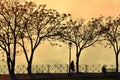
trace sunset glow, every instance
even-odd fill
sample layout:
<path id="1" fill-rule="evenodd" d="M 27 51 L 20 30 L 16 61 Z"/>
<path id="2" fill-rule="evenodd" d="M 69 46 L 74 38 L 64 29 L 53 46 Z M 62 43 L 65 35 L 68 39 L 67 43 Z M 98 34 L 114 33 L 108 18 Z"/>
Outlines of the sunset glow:
<path id="1" fill-rule="evenodd" d="M 87 19 L 85 20 L 89 20 L 93 17 L 99 17 L 100 15 L 107 16 L 118 16 L 120 13 L 120 4 L 119 6 L 120 0 L 62 0 L 64 1 L 58 0 L 34 0 L 36 4 L 46 4 L 47 8 L 56 9 L 58 12 L 63 13 L 68 13 L 72 14 L 73 17 L 78 18 L 82 18 L 80 17 Z M 48 42 L 44 42 L 38 47 L 36 52 L 34 58 L 33 64 L 56 64 L 58 63 L 63 64 L 67 64 L 68 62 L 68 45 L 65 45 L 62 47 L 48 45 L 50 44 Z M 80 60 L 81 64 L 115 64 L 115 57 L 112 49 L 107 49 L 103 47 L 105 46 L 96 45 L 95 47 L 91 47 L 87 49 L 85 49 L 82 53 Z M 76 58 L 74 47 L 72 49 L 72 59 L 75 60 L 75 56 Z M 22 61 L 23 60 L 19 61 L 21 64 L 25 63 L 24 60 Z M 18 56 L 18 61 L 20 57 L 21 56 Z"/>

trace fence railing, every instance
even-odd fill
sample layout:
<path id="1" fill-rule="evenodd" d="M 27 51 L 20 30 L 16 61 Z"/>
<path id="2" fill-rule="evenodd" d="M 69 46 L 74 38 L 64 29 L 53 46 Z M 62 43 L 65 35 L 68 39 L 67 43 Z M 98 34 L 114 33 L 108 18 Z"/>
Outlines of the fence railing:
<path id="1" fill-rule="evenodd" d="M 52 65 L 33 65 L 32 68 L 32 73 L 68 73 L 69 69 L 69 68 L 68 64 L 56 64 Z M 100 73 L 103 71 L 101 69 L 103 65 L 79 65 L 79 70 L 80 72 L 91 73 Z M 25 65 L 17 65 L 15 68 L 15 74 L 26 74 L 27 72 L 27 66 Z M 8 74 L 8 70 L 7 65 L 0 65 L 0 74 Z M 115 69 L 115 65 L 106 65 L 106 68 L 109 69 Z M 120 65 L 119 67 L 119 72 L 120 70 Z"/>

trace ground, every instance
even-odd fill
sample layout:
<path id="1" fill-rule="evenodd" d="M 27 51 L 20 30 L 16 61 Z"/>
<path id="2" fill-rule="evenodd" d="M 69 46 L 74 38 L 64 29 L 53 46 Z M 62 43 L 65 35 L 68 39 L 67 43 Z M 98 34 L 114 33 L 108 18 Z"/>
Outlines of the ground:
<path id="1" fill-rule="evenodd" d="M 120 73 L 104 73 L 106 74 L 102 73 L 82 73 L 76 74 L 74 73 L 70 75 L 66 73 L 46 73 L 44 74 L 35 74 L 31 75 L 23 74 L 18 74 L 16 75 L 17 79 L 18 80 L 72 80 L 70 79 L 75 80 L 111 80 L 115 79 L 116 80 L 116 79 L 120 80 Z M 0 80 L 10 80 L 10 79 L 9 75 L 0 75 Z"/>

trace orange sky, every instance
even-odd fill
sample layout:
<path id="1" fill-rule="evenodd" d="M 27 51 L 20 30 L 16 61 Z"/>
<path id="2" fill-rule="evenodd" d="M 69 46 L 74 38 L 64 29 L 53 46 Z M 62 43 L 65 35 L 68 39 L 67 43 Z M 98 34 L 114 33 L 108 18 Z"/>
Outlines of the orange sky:
<path id="1" fill-rule="evenodd" d="M 86 19 L 86 20 L 91 18 L 93 17 L 97 17 L 101 15 L 106 16 L 118 16 L 120 13 L 120 0 L 33 0 L 38 4 L 46 4 L 48 8 L 56 9 L 57 10 L 62 13 L 64 12 L 66 13 L 70 13 L 74 16 L 73 17 L 79 18 L 81 17 Z M 46 42 L 44 42 L 38 47 L 35 55 L 34 58 L 33 64 L 57 64 L 61 63 L 65 64 L 68 63 L 68 56 L 69 50 L 68 45 L 66 45 L 62 47 L 51 46 Z M 115 64 L 115 57 L 112 49 L 105 49 L 102 45 L 102 47 L 99 45 L 94 46 L 96 47 L 91 47 L 83 51 L 80 59 L 80 63 L 83 64 Z M 72 49 L 72 59 L 75 60 L 75 55 L 74 46 Z M 24 62 L 26 61 L 23 60 L 19 61 L 21 64 L 26 63 Z M 18 60 L 21 58 L 19 55 Z"/>
<path id="2" fill-rule="evenodd" d="M 62 0 L 64 1 L 58 0 L 33 0 L 36 2 L 42 4 L 40 3 L 45 4 L 47 4 L 47 7 L 50 8 L 58 10 L 60 12 L 70 13 L 74 15 L 72 16 L 78 17 L 89 18 L 98 16 L 102 15 L 106 16 L 110 15 L 114 16 L 119 14 L 120 12 L 120 4 L 119 6 L 120 0 Z"/>

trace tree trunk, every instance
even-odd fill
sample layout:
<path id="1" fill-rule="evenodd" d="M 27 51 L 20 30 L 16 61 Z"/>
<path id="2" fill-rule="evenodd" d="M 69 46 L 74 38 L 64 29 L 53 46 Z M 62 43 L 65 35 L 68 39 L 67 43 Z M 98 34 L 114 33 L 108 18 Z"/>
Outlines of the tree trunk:
<path id="1" fill-rule="evenodd" d="M 35 49 L 32 49 L 31 56 L 30 55 L 30 60 L 28 62 L 28 68 L 27 66 L 28 75 L 31 75 L 32 74 L 32 70 L 31 70 L 32 68 L 32 64 L 34 52 Z"/>
<path id="2" fill-rule="evenodd" d="M 15 65 L 13 64 L 8 60 L 7 59 L 7 63 L 9 74 L 11 78 L 11 80 L 16 80 L 15 71 L 14 69 Z"/>
<path id="3" fill-rule="evenodd" d="M 79 73 L 79 55 L 76 55 L 76 73 Z"/>
<path id="4" fill-rule="evenodd" d="M 118 54 L 116 54 L 116 72 L 118 72 L 119 63 L 118 62 Z"/>
<path id="5" fill-rule="evenodd" d="M 27 72 L 28 70 L 28 75 L 31 75 L 32 73 L 32 69 L 31 71 L 32 67 L 31 69 L 32 65 L 32 62 L 30 60 L 28 63 Z"/>
<path id="6" fill-rule="evenodd" d="M 12 80 L 17 80 L 17 79 L 14 72 L 14 68 L 11 68 L 10 76 Z M 13 66 L 12 65 L 12 67 L 13 67 Z"/>
<path id="7" fill-rule="evenodd" d="M 76 73 L 79 73 L 79 59 L 81 51 L 82 50 L 78 48 L 80 47 L 76 44 Z"/>
<path id="8" fill-rule="evenodd" d="M 10 62 L 8 58 L 7 59 L 7 65 L 9 74 L 11 74 Z"/>

